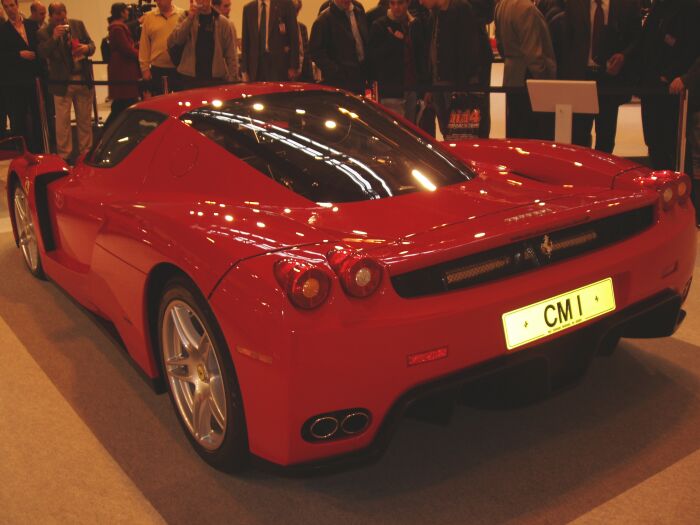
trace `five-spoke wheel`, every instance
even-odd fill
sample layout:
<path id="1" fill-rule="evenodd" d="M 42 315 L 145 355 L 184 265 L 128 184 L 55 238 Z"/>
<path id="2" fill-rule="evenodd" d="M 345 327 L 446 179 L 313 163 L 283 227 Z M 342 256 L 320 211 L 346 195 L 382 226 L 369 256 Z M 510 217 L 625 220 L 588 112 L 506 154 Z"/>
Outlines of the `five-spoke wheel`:
<path id="1" fill-rule="evenodd" d="M 206 300 L 193 284 L 185 277 L 177 277 L 167 284 L 161 302 L 159 313 L 159 339 L 163 372 L 168 384 L 169 393 L 179 419 L 195 449 L 211 465 L 221 470 L 232 471 L 239 467 L 247 457 L 247 435 L 240 391 L 228 349 L 220 329 Z"/>
<path id="2" fill-rule="evenodd" d="M 28 200 L 26 194 L 20 185 L 16 185 L 14 191 L 13 200 L 15 221 L 17 229 L 19 245 L 23 255 L 24 260 L 30 272 L 35 276 L 40 278 L 44 277 L 37 239 Z"/>
<path id="3" fill-rule="evenodd" d="M 226 416 L 225 387 L 222 380 L 222 372 L 216 354 L 212 349 L 212 341 L 201 320 L 189 305 L 179 300 L 173 300 L 166 307 L 162 326 L 163 358 L 170 387 L 178 409 L 192 435 L 205 449 L 214 450 L 220 446 L 224 438 L 226 429 Z"/>

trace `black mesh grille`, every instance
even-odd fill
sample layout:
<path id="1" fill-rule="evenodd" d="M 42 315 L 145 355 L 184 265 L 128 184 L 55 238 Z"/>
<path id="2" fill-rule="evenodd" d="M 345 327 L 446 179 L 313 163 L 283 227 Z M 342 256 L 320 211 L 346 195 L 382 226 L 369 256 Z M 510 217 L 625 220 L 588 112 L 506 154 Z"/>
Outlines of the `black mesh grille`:
<path id="1" fill-rule="evenodd" d="M 652 225 L 654 217 L 654 208 L 650 206 L 610 217 L 526 239 L 495 249 L 395 276 L 391 280 L 395 290 L 402 297 L 408 298 L 445 292 L 463 288 L 524 272 L 576 256 L 626 239 L 644 230 Z"/>

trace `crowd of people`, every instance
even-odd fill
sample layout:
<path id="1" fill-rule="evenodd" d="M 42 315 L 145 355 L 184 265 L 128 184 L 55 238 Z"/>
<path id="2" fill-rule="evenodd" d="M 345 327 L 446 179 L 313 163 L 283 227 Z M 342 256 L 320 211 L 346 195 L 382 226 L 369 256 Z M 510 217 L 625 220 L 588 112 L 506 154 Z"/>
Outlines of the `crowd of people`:
<path id="1" fill-rule="evenodd" d="M 357 0 L 327 0 L 321 7 L 310 31 L 296 19 L 302 7 L 302 0 L 252 0 L 243 5 L 241 35 L 230 18 L 232 0 L 190 0 L 187 10 L 174 5 L 172 0 L 155 0 L 156 8 L 139 14 L 126 3 L 113 3 L 109 19 L 108 45 L 102 51 L 108 61 L 112 110 L 107 122 L 142 97 L 163 94 L 166 78 L 168 90 L 188 89 L 216 82 L 319 81 L 362 94 L 370 82 L 378 81 L 380 102 L 434 134 L 436 121 L 443 135 L 448 136 L 466 122 L 475 135 L 488 138 L 490 130 L 489 96 L 465 98 L 466 92 L 477 93 L 490 85 L 494 52 L 487 25 L 494 23 L 497 49 L 504 62 L 504 87 L 523 88 L 527 79 L 595 80 L 599 87 L 599 114 L 574 116 L 573 143 L 611 153 L 614 149 L 619 107 L 637 91 L 641 99 L 643 129 L 651 164 L 656 169 L 675 169 L 679 92 L 690 89 L 689 137 L 693 152 L 688 168 L 700 182 L 700 96 L 692 96 L 700 90 L 700 1 L 692 0 L 622 0 L 383 0 L 368 10 Z M 82 21 L 68 18 L 66 4 L 32 2 L 28 18 L 20 13 L 17 0 L 1 0 L 7 20 L 0 25 L 0 61 L 12 85 L 4 85 L 0 115 L 3 133 L 7 114 L 12 133 L 23 135 L 32 149 L 40 148 L 34 91 L 35 77 L 45 81 L 55 119 L 55 137 L 58 154 L 67 159 L 73 149 L 70 122 L 70 107 L 75 109 L 80 153 L 89 149 L 93 138 L 90 117 L 92 95 L 89 86 L 54 81 L 90 81 L 89 59 L 95 52 L 95 45 Z M 553 114 L 533 112 L 526 90 L 514 90 L 506 96 L 506 135 L 515 138 L 553 138 Z"/>

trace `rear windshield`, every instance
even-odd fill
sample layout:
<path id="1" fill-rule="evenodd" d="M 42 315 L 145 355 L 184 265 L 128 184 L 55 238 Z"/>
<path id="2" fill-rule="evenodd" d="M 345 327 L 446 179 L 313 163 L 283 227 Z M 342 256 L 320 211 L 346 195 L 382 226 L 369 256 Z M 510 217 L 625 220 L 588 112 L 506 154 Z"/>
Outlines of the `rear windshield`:
<path id="1" fill-rule="evenodd" d="M 443 186 L 463 182 L 472 178 L 474 174 L 463 163 L 449 155 L 432 147 L 428 141 L 375 106 L 358 98 L 338 92 L 310 91 L 279 93 L 250 97 L 223 102 L 218 101 L 183 115 L 182 120 L 260 172 L 305 198 L 317 202 L 348 202 L 382 198 L 420 191 L 432 191 Z"/>

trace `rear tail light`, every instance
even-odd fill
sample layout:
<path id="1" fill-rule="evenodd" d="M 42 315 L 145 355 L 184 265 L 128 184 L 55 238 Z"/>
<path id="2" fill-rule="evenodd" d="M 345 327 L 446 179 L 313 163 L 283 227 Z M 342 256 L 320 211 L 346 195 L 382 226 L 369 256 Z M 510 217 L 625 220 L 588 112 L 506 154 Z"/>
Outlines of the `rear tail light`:
<path id="1" fill-rule="evenodd" d="M 381 282 L 383 270 L 380 264 L 373 259 L 365 255 L 347 250 L 334 250 L 329 253 L 327 257 L 331 266 L 338 276 L 342 286 L 348 295 L 359 298 L 367 297 L 374 293 L 378 288 Z"/>
<path id="2" fill-rule="evenodd" d="M 690 180 L 688 176 L 684 174 L 667 170 L 655 171 L 646 176 L 636 178 L 635 182 L 641 186 L 647 188 L 654 189 L 659 193 L 661 206 L 666 211 L 670 210 L 675 204 L 685 205 L 689 199 L 690 187 Z"/>
<path id="3" fill-rule="evenodd" d="M 319 306 L 327 299 L 330 289 L 331 280 L 327 272 L 320 268 L 299 260 L 289 259 L 284 259 L 277 262 L 274 267 L 275 276 L 292 303 L 299 308 L 306 309 L 313 309 Z"/>

